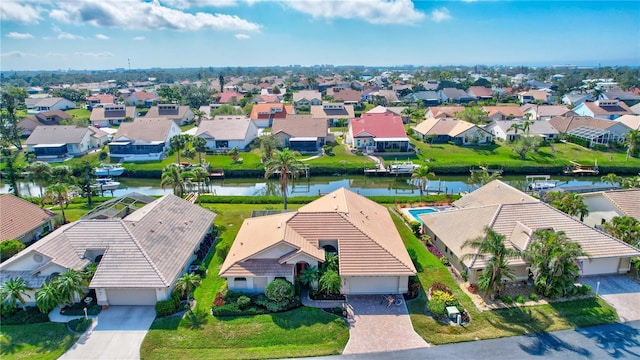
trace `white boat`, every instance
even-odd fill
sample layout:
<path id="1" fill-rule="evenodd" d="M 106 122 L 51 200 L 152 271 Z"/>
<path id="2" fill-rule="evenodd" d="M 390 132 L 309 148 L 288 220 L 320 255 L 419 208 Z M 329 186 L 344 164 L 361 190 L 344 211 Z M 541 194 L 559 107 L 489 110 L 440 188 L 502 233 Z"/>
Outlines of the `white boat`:
<path id="1" fill-rule="evenodd" d="M 107 190 L 115 190 L 119 187 L 120 183 L 109 178 L 104 178 L 102 179 L 97 179 L 96 181 L 91 187 L 95 189 L 100 191 Z"/>
<path id="2" fill-rule="evenodd" d="M 95 172 L 97 176 L 112 176 L 116 177 L 121 175 L 124 173 L 125 169 L 121 164 L 101 164 L 101 166 L 95 168 Z"/>
<path id="3" fill-rule="evenodd" d="M 530 183 L 529 186 L 528 186 L 530 190 L 538 191 L 539 190 L 544 190 L 552 188 L 554 188 L 558 185 L 556 181 L 535 181 L 537 182 Z"/>
<path id="4" fill-rule="evenodd" d="M 389 172 L 392 174 L 397 174 L 410 173 L 414 171 L 416 169 L 420 167 L 420 165 L 416 164 L 411 163 L 413 162 L 403 162 L 401 163 L 395 163 L 390 165 L 389 168 Z"/>

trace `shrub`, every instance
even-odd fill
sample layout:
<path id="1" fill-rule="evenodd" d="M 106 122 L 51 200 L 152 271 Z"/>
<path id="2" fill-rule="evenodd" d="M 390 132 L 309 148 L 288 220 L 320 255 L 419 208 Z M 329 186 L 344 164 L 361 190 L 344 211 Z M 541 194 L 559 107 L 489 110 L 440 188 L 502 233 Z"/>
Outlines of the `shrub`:
<path id="1" fill-rule="evenodd" d="M 591 286 L 586 284 L 582 284 L 582 285 L 577 287 L 577 295 L 587 295 L 591 294 L 592 290 Z"/>
<path id="2" fill-rule="evenodd" d="M 525 303 L 525 299 L 523 295 L 520 295 L 516 297 L 515 300 L 518 303 L 523 304 Z"/>
<path id="3" fill-rule="evenodd" d="M 431 289 L 432 293 L 436 291 L 441 291 L 450 294 L 452 294 L 451 290 L 444 284 L 440 282 L 434 282 L 431 287 Z"/>
<path id="4" fill-rule="evenodd" d="M 14 239 L 0 242 L 0 261 L 3 261 L 11 257 L 19 252 L 25 248 L 25 244 L 24 244 L 18 240 Z"/>
<path id="5" fill-rule="evenodd" d="M 442 302 L 447 306 L 457 306 L 458 302 L 455 298 L 451 293 L 447 293 L 443 291 L 440 291 L 436 290 L 438 291 L 433 291 L 431 298 L 432 301 L 438 301 Z"/>
<path id="6" fill-rule="evenodd" d="M 535 293 L 530 293 L 528 296 L 529 299 L 533 301 L 537 301 L 538 299 L 538 295 Z"/>
<path id="7" fill-rule="evenodd" d="M 6 312 L 11 313 L 11 310 L 4 310 L 4 306 L 3 308 L 2 325 L 17 325 L 37 323 L 49 322 L 48 314 L 41 313 L 36 307 L 27 307 L 26 311 L 21 309 L 16 309 L 16 311 L 11 314 L 7 316 L 3 313 Z"/>
<path id="8" fill-rule="evenodd" d="M 293 284 L 283 279 L 276 279 L 265 287 L 265 296 L 270 300 L 277 303 L 281 304 L 285 304 L 289 302 L 294 298 L 295 294 L 295 290 Z"/>
<path id="9" fill-rule="evenodd" d="M 67 327 L 72 331 L 78 333 L 84 333 L 90 325 L 92 323 L 92 319 L 79 318 L 78 319 L 74 319 L 72 320 L 67 323 Z"/>
<path id="10" fill-rule="evenodd" d="M 167 316 L 173 314 L 176 310 L 177 308 L 176 303 L 174 299 L 170 299 L 166 300 L 162 300 L 157 302 L 155 306 L 157 316 L 162 317 Z"/>
<path id="11" fill-rule="evenodd" d="M 251 299 L 248 297 L 243 295 L 238 298 L 237 301 L 236 301 L 239 308 L 239 309 L 243 310 L 250 306 L 251 304 Z"/>
<path id="12" fill-rule="evenodd" d="M 222 242 L 216 246 L 216 254 L 220 259 L 224 260 L 227 256 L 231 246 L 231 244 L 229 243 Z"/>
<path id="13" fill-rule="evenodd" d="M 446 306 L 444 302 L 436 300 L 430 300 L 427 306 L 430 312 L 436 317 L 440 317 L 444 316 L 446 310 Z"/>
<path id="14" fill-rule="evenodd" d="M 449 259 L 445 256 L 441 256 L 439 260 L 440 260 L 441 264 L 447 266 L 449 265 Z"/>
<path id="15" fill-rule="evenodd" d="M 416 253 L 415 249 L 411 248 L 410 247 L 407 251 L 417 272 L 421 272 L 423 271 L 423 267 L 422 266 L 419 262 L 418 257 Z"/>
<path id="16" fill-rule="evenodd" d="M 422 225 L 420 222 L 415 221 L 411 221 L 409 224 L 412 231 L 416 237 L 420 237 L 421 233 Z"/>
<path id="17" fill-rule="evenodd" d="M 466 282 L 468 281 L 468 272 L 466 271 L 462 271 L 460 275 L 461 275 L 462 279 Z"/>
<path id="18" fill-rule="evenodd" d="M 214 305 L 215 307 L 219 307 L 225 305 L 226 302 L 221 292 L 218 292 L 215 297 L 214 301 Z"/>
<path id="19" fill-rule="evenodd" d="M 509 305 L 513 304 L 513 300 L 514 301 L 512 297 L 507 295 L 508 296 L 502 296 L 501 298 L 502 302 L 508 305 Z"/>

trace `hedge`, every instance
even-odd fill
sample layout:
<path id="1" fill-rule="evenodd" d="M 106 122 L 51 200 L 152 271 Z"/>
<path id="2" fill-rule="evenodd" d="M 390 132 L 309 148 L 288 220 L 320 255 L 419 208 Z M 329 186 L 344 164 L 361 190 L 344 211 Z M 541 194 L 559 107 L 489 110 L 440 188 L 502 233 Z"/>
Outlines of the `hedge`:
<path id="1" fill-rule="evenodd" d="M 36 307 L 27 307 L 26 311 L 21 308 L 17 308 L 13 311 L 9 311 L 3 310 L 2 315 L 2 325 L 17 325 L 37 323 L 49 322 L 48 314 L 41 313 Z"/>

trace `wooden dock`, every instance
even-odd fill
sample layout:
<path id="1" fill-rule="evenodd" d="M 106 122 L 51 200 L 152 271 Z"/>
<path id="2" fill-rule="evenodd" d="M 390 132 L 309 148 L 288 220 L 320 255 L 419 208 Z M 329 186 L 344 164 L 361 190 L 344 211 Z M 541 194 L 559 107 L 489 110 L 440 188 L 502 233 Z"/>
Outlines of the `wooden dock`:
<path id="1" fill-rule="evenodd" d="M 565 174 L 572 175 L 580 175 L 585 176 L 583 175 L 589 176 L 598 175 L 599 173 L 598 164 L 597 166 L 597 159 L 594 166 L 585 166 L 571 160 L 571 166 L 567 166 L 563 171 Z"/>

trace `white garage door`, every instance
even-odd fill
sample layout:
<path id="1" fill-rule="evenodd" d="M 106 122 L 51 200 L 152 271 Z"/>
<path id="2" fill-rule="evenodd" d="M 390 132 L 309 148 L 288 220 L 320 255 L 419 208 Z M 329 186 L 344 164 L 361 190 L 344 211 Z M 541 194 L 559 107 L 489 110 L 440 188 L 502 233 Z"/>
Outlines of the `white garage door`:
<path id="1" fill-rule="evenodd" d="M 156 293 L 154 289 L 106 289 L 108 305 L 156 305 Z"/>
<path id="2" fill-rule="evenodd" d="M 594 259 L 590 261 L 588 259 L 582 260 L 582 275 L 591 275 L 612 274 L 616 274 L 618 270 L 619 260 L 618 258 L 609 258 L 605 259 Z"/>
<path id="3" fill-rule="evenodd" d="M 349 294 L 393 294 L 398 292 L 398 285 L 399 281 L 397 275 L 392 277 L 353 277 L 349 279 Z"/>

